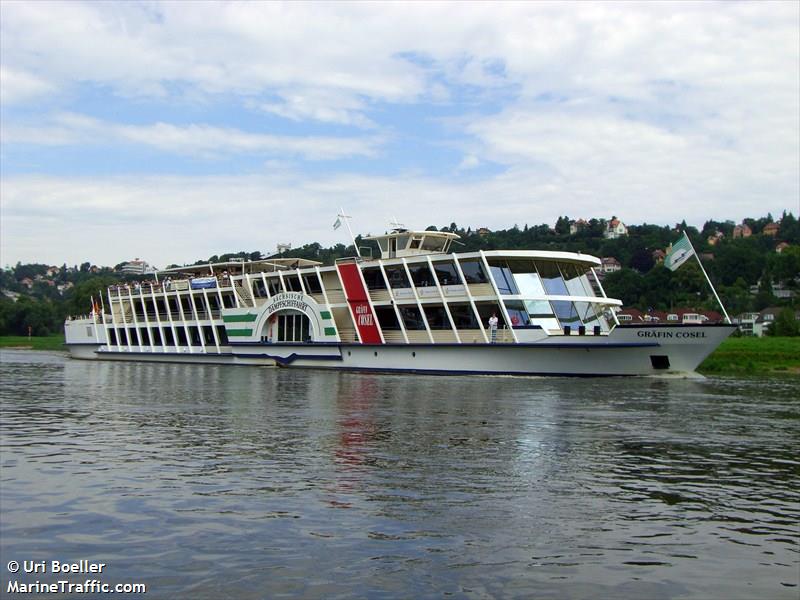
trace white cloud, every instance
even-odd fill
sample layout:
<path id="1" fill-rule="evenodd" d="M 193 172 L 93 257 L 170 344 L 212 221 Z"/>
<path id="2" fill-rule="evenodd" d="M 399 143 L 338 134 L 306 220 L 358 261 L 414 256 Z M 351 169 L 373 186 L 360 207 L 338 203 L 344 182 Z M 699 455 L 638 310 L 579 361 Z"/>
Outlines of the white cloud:
<path id="1" fill-rule="evenodd" d="M 83 115 L 71 113 L 60 113 L 43 126 L 11 125 L 3 128 L 2 137 L 5 144 L 23 143 L 54 146 L 82 144 L 86 145 L 122 142 L 150 146 L 166 152 L 203 157 L 213 157 L 231 154 L 268 154 L 282 156 L 298 156 L 311 160 L 329 160 L 360 156 L 374 156 L 384 139 L 376 136 L 365 137 L 283 136 L 248 133 L 237 129 L 215 127 L 203 124 L 180 126 L 164 123 L 157 123 L 150 125 L 127 125 L 106 122 Z"/>
<path id="2" fill-rule="evenodd" d="M 50 93 L 55 90 L 55 86 L 29 73 L 13 69 L 4 65 L 0 65 L 0 102 L 4 105 L 17 104 L 38 96 L 42 96 Z"/>
<path id="3" fill-rule="evenodd" d="M 343 174 L 318 178 L 282 171 L 266 176 L 252 176 L 69 178 L 32 176 L 5 178 L 1 185 L 0 252 L 3 264 L 21 262 L 79 263 L 85 261 L 111 265 L 138 256 L 159 266 L 193 261 L 217 254 L 239 250 L 272 252 L 278 242 L 289 242 L 296 246 L 316 241 L 326 245 L 349 242 L 345 233 L 332 231 L 331 224 L 341 205 L 354 217 L 352 227 L 357 233 L 384 232 L 393 216 L 410 227 L 443 226 L 454 221 L 462 226 L 504 228 L 517 224 L 553 223 L 557 214 L 588 217 L 619 216 L 630 223 L 647 222 L 668 224 L 684 218 L 696 226 L 711 218 L 739 218 L 794 209 L 785 198 L 759 192 L 759 177 L 746 181 L 755 200 L 745 203 L 734 197 L 724 206 L 707 203 L 707 198 L 732 194 L 737 183 L 726 180 L 724 171 L 699 182 L 684 176 L 670 164 L 663 165 L 663 173 L 637 170 L 643 165 L 635 164 L 626 172 L 621 168 L 608 174 L 609 184 L 598 188 L 596 179 L 577 168 L 569 179 L 555 172 L 519 167 L 485 181 L 446 181 L 418 176 L 384 177 Z M 662 140 L 665 150 L 681 144 L 669 138 Z M 660 208 L 666 205 L 672 218 L 662 219 Z M 578 149 L 576 156 L 588 156 Z"/>
<path id="4" fill-rule="evenodd" d="M 470 154 L 465 156 L 459 164 L 457 170 L 461 171 L 466 170 L 473 169 L 480 165 L 480 160 L 474 155 Z"/>
<path id="5" fill-rule="evenodd" d="M 150 261 L 188 260 L 251 243 L 266 250 L 278 240 L 334 242 L 328 221 L 342 203 L 365 224 L 386 223 L 392 214 L 411 225 L 460 223 L 496 227 L 553 220 L 560 213 L 586 217 L 618 214 L 628 221 L 671 222 L 684 218 L 698 225 L 708 218 L 740 218 L 797 209 L 800 192 L 800 4 L 795 2 L 565 3 L 215 3 L 209 2 L 87 3 L 1 2 L 0 35 L 3 87 L 11 99 L 35 100 L 51 93 L 53 102 L 90 84 L 123 96 L 197 103 L 192 108 L 221 101 L 232 115 L 244 105 L 284 117 L 289 131 L 305 122 L 398 132 L 425 144 L 459 150 L 462 160 L 454 172 L 470 181 L 450 181 L 454 168 L 443 169 L 425 153 L 398 161 L 410 170 L 431 168 L 432 176 L 375 177 L 352 173 L 318 179 L 287 173 L 284 158 L 378 157 L 390 140 L 380 135 L 353 137 L 275 135 L 237 125 L 178 125 L 157 120 L 149 125 L 128 125 L 67 112 L 34 127 L 5 118 L 2 129 L 3 141 L 48 144 L 134 143 L 195 157 L 260 154 L 272 178 L 160 178 L 114 179 L 4 178 L 3 187 L 4 256 L 21 256 L 45 248 L 93 257 L 92 252 L 120 252 L 119 260 L 153 251 Z M 57 240 L 69 213 L 69 231 L 91 232 L 102 243 L 58 247 L 36 237 L 41 229 Z M 433 139 L 403 126 L 447 114 L 450 138 Z M 195 236 L 196 229 L 230 217 L 256 214 L 235 234 L 217 227 L 212 239 Z M 487 162 L 506 169 L 502 174 L 475 179 Z M 125 236 L 141 222 L 146 237 Z"/>

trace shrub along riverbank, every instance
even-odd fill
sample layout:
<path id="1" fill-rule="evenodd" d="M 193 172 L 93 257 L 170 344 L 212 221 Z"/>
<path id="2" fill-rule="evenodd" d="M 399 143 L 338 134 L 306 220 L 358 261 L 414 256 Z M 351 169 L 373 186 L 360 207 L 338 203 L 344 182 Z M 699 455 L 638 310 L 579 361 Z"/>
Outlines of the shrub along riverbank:
<path id="1" fill-rule="evenodd" d="M 742 337 L 726 339 L 717 350 L 702 363 L 698 369 L 699 373 L 718 375 L 754 375 L 776 373 L 787 373 L 800 375 L 800 337 L 766 337 L 760 338 Z M 0 348 L 27 348 L 37 350 L 64 350 L 64 338 L 63 333 L 49 336 L 34 337 L 20 336 L 0 336 Z"/>
<path id="2" fill-rule="evenodd" d="M 736 375 L 782 373 L 788 373 L 800 375 L 800 337 L 732 337 L 725 340 L 699 367 L 698 371 L 703 374 Z"/>

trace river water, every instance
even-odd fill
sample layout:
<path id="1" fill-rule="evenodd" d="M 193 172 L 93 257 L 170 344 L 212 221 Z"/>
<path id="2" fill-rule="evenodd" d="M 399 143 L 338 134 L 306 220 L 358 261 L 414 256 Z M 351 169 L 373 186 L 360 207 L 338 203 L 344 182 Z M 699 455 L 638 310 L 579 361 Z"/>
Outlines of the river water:
<path id="1" fill-rule="evenodd" d="M 69 574 L 69 582 L 145 583 L 148 598 L 600 598 L 797 599 L 800 595 L 800 379 L 593 379 L 399 376 L 282 369 L 73 361 L 58 353 L 7 350 L 0 353 L 0 595 L 6 595 L 9 583 L 55 582 L 66 577 L 51 573 L 50 561 L 107 563 L 101 574 Z M 46 573 L 8 573 L 7 562 L 48 561 Z"/>

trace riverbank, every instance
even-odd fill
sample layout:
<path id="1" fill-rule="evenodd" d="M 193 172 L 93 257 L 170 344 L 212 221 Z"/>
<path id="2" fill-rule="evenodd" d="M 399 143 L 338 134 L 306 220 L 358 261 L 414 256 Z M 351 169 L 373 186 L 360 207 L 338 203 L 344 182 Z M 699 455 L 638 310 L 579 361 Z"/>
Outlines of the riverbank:
<path id="1" fill-rule="evenodd" d="M 31 336 L 30 338 L 26 336 L 0 336 L 0 348 L 12 348 L 41 350 L 56 350 L 65 351 L 64 343 L 65 339 L 63 334 L 55 334 L 48 336 Z"/>
<path id="2" fill-rule="evenodd" d="M 800 337 L 782 337 L 732 337 L 725 340 L 698 368 L 698 372 L 709 375 L 760 375 L 778 373 L 800 375 Z"/>
<path id="3" fill-rule="evenodd" d="M 759 375 L 778 373 L 800 375 L 800 338 L 743 337 L 739 338 L 729 338 L 723 342 L 717 350 L 702 363 L 698 369 L 700 373 L 710 375 Z M 42 337 L 12 336 L 0 336 L 0 348 L 23 348 L 36 350 L 65 351 L 63 334 Z"/>

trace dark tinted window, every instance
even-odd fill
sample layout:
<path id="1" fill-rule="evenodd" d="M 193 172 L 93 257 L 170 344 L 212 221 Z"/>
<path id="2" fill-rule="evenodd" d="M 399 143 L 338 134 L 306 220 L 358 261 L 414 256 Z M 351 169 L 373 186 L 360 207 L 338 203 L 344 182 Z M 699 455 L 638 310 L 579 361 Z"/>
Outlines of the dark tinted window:
<path id="1" fill-rule="evenodd" d="M 467 283 L 479 284 L 488 282 L 483 268 L 480 262 L 476 260 L 466 261 L 460 262 L 460 265 Z"/>
<path id="2" fill-rule="evenodd" d="M 452 329 L 446 312 L 442 306 L 423 305 L 430 329 Z"/>

